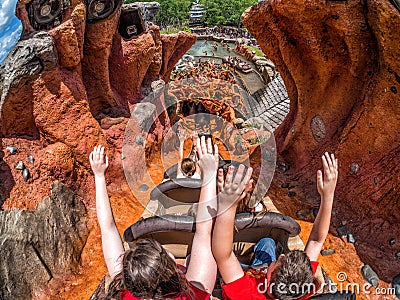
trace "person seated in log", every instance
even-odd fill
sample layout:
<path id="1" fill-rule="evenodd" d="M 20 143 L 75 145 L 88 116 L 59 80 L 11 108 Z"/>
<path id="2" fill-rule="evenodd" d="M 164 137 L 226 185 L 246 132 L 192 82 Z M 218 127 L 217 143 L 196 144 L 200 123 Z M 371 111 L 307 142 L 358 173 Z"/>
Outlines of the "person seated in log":
<path id="1" fill-rule="evenodd" d="M 124 250 L 123 243 L 116 226 L 107 191 L 105 177 L 105 172 L 108 166 L 108 157 L 104 155 L 104 147 L 96 146 L 90 156 L 90 163 L 95 177 L 96 195 L 96 212 L 101 232 L 103 254 L 109 275 L 112 280 L 106 299 L 120 299 L 124 300 L 145 299 L 174 299 L 209 300 L 214 287 L 217 271 L 217 266 L 211 251 L 211 237 L 213 222 L 217 208 L 216 203 L 216 176 L 218 165 L 218 147 L 212 148 L 211 139 L 206 142 L 204 138 L 197 142 L 198 163 L 203 173 L 203 180 L 196 217 L 196 231 L 193 239 L 190 258 L 185 275 L 177 265 L 173 257 L 154 239 L 137 239 L 128 250 Z"/>
<path id="2" fill-rule="evenodd" d="M 184 146 L 186 138 L 185 130 L 181 129 L 178 133 L 179 143 L 179 159 L 177 171 L 177 178 L 186 178 L 201 179 L 200 170 L 197 163 L 196 150 L 196 145 L 198 138 L 196 131 L 191 135 L 193 144 L 192 149 L 188 157 L 184 158 Z"/>
<path id="3" fill-rule="evenodd" d="M 251 168 L 246 171 L 242 164 L 234 175 L 234 167 L 230 167 L 225 177 L 222 170 L 218 170 L 218 213 L 214 228 L 212 240 L 212 250 L 224 283 L 222 284 L 224 299 L 236 300 L 273 299 L 287 300 L 292 299 L 306 299 L 315 292 L 314 275 L 318 265 L 317 260 L 329 230 L 334 194 L 338 176 L 338 161 L 333 154 L 325 153 L 322 157 L 323 171 L 317 170 L 317 189 L 321 197 L 321 205 L 304 251 L 294 250 L 284 255 L 283 254 L 276 258 L 275 243 L 272 239 L 263 239 L 255 245 L 255 253 L 252 264 L 255 269 L 258 265 L 267 266 L 264 280 L 260 282 L 258 276 L 253 276 L 251 272 L 244 273 L 241 265 L 232 250 L 234 221 L 237 205 L 250 189 L 251 185 Z"/>

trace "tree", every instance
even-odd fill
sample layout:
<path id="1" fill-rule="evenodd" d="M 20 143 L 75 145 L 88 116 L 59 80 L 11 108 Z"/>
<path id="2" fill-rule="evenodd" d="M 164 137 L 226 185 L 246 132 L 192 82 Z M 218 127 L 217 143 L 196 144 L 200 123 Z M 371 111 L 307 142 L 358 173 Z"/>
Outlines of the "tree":
<path id="1" fill-rule="evenodd" d="M 156 16 L 157 24 L 163 28 L 167 26 L 171 26 L 180 27 L 184 24 L 188 22 L 190 17 L 190 13 L 189 13 L 192 2 L 191 0 L 157 0 L 160 4 L 160 8 Z M 149 2 L 145 0 L 138 1 L 136 0 L 124 0 L 124 3 L 141 2 Z"/>
<path id="2" fill-rule="evenodd" d="M 207 26 L 217 26 L 226 25 L 239 26 L 242 13 L 248 8 L 253 5 L 257 3 L 257 0 L 233 0 L 229 1 L 221 0 L 201 0 L 200 3 L 206 8 L 206 12 L 204 18 L 204 24 Z"/>
<path id="3" fill-rule="evenodd" d="M 223 0 L 200 0 L 200 3 L 206 10 L 204 18 L 204 25 L 209 26 L 219 26 L 224 25 L 239 26 L 242 13 L 251 6 L 257 3 L 257 0 L 233 0 L 229 1 Z M 163 28 L 170 26 L 181 27 L 183 24 L 188 23 L 190 16 L 190 9 L 192 4 L 192 0 L 157 0 L 160 4 L 160 9 L 156 17 L 157 23 Z M 128 3 L 137 2 L 137 0 L 124 0 L 124 3 Z M 146 0 L 142 0 L 141 2 L 146 2 Z"/>

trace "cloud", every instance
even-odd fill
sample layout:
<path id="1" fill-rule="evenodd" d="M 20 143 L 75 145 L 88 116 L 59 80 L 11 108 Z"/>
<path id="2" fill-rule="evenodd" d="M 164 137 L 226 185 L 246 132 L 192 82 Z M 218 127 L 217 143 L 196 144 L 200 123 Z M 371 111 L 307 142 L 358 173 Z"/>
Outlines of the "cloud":
<path id="1" fill-rule="evenodd" d="M 16 18 L 14 18 L 7 27 L 6 27 L 4 31 L 0 31 L 0 62 L 1 64 L 9 52 L 16 43 L 20 37 L 22 30 L 22 25 L 20 21 Z"/>
<path id="2" fill-rule="evenodd" d="M 0 63 L 2 62 L 11 49 L 15 44 L 19 38 L 21 34 L 22 28 L 21 22 L 15 17 L 15 9 L 17 0 L 1 0 L 0 7 Z"/>
<path id="3" fill-rule="evenodd" d="M 0 4 L 0 35 L 3 31 L 4 27 L 5 27 L 10 23 L 12 19 L 15 15 L 15 9 L 17 1 L 18 0 L 2 0 Z"/>

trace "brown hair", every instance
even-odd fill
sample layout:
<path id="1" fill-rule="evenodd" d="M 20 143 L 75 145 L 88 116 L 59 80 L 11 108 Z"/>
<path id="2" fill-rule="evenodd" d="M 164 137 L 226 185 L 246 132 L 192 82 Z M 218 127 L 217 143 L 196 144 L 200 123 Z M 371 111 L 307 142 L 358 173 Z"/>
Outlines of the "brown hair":
<path id="1" fill-rule="evenodd" d="M 135 298 L 156 299 L 167 299 L 185 296 L 189 299 L 194 299 L 193 294 L 189 285 L 183 274 L 179 271 L 174 260 L 170 257 L 165 249 L 156 241 L 152 239 L 139 239 L 125 252 L 123 260 L 123 269 L 121 273 L 114 278 L 107 295 L 106 299 L 119 299 L 119 292 L 123 289 L 128 290 Z"/>
<path id="2" fill-rule="evenodd" d="M 192 177 L 195 173 L 196 169 L 196 164 L 192 159 L 188 158 L 184 158 L 181 163 L 181 169 L 183 174 L 188 177 Z"/>
<path id="3" fill-rule="evenodd" d="M 309 258 L 305 252 L 300 250 L 292 250 L 280 260 L 280 265 L 272 273 L 270 286 L 274 297 L 283 300 L 287 300 L 296 299 L 312 291 L 312 286 L 314 277 Z"/>

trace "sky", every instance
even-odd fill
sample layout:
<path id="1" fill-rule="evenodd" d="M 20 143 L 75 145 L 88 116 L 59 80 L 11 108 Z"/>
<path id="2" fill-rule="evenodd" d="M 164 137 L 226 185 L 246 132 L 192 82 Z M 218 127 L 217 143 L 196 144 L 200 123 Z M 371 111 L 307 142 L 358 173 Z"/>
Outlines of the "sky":
<path id="1" fill-rule="evenodd" d="M 15 15 L 15 9 L 17 0 L 0 0 L 0 63 L 2 63 L 11 49 L 16 43 L 21 35 L 22 29 L 22 25 L 19 19 Z"/>

